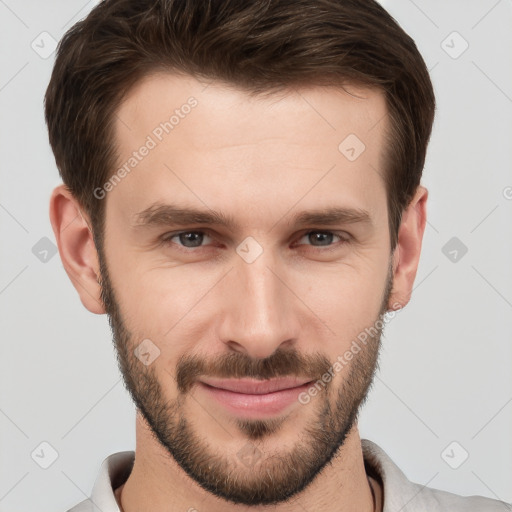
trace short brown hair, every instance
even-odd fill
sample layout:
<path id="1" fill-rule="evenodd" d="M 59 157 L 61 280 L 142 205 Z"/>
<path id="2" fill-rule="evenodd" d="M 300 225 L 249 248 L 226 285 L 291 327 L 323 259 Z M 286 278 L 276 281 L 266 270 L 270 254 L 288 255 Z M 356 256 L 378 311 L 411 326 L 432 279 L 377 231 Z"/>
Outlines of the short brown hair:
<path id="1" fill-rule="evenodd" d="M 97 246 L 102 244 L 105 202 L 95 197 L 93 191 L 105 183 L 115 171 L 116 151 L 113 128 L 117 109 L 130 88 L 148 74 L 159 70 L 187 74 L 206 81 L 217 80 L 231 84 L 251 94 L 268 93 L 302 85 L 335 85 L 352 84 L 377 88 L 384 92 L 389 117 L 384 175 L 388 205 L 391 248 L 395 248 L 403 210 L 407 207 L 420 182 L 435 113 L 435 95 L 426 65 L 413 40 L 377 2 L 371 0 L 102 0 L 87 17 L 74 25 L 60 41 L 52 74 L 45 96 L 45 117 L 49 132 L 49 138 L 62 179 L 91 219 Z"/>

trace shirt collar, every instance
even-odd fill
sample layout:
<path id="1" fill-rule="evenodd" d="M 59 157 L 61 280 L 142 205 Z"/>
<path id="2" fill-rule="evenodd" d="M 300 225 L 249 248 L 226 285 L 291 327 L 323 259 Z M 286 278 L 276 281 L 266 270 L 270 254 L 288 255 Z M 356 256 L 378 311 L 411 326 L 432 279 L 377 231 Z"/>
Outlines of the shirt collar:
<path id="1" fill-rule="evenodd" d="M 395 512 L 401 510 L 409 510 L 405 508 L 415 497 L 414 508 L 422 504 L 418 502 L 423 498 L 418 496 L 423 487 L 410 481 L 384 450 L 375 443 L 366 439 L 361 439 L 364 460 L 367 473 L 380 481 L 383 493 L 383 512 Z"/>
<path id="2" fill-rule="evenodd" d="M 135 459 L 135 451 L 124 451 L 115 453 L 107 457 L 102 463 L 93 487 L 90 500 L 92 503 L 92 512 L 121 512 L 114 494 L 114 490 L 125 482 L 132 470 Z"/>

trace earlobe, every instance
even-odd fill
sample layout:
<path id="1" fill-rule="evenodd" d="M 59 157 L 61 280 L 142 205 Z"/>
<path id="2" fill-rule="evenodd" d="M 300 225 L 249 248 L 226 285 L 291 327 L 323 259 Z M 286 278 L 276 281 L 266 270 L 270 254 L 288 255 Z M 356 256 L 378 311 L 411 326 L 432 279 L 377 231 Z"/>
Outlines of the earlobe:
<path id="1" fill-rule="evenodd" d="M 424 187 L 420 185 L 409 205 L 403 213 L 398 235 L 398 242 L 393 255 L 393 266 L 394 270 L 393 281 L 393 289 L 389 299 L 388 306 L 389 310 L 396 310 L 405 307 L 410 300 L 419 262 L 423 238 L 426 222 L 426 206 L 428 195 L 428 190 Z"/>
<path id="2" fill-rule="evenodd" d="M 81 212 L 79 204 L 65 185 L 59 185 L 53 190 L 50 202 L 50 218 L 62 262 L 67 274 L 80 297 L 82 304 L 91 312 L 97 314 L 104 314 L 105 310 L 101 300 L 101 287 L 99 283 L 99 266 L 97 253 L 92 234 L 85 215 Z"/>

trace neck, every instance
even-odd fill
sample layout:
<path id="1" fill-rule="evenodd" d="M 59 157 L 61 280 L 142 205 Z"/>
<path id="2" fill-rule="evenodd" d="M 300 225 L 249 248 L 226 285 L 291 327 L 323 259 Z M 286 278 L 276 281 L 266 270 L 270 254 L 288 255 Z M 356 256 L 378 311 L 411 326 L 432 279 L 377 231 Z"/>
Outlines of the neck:
<path id="1" fill-rule="evenodd" d="M 321 510 L 325 512 L 346 512 L 356 510 L 363 512 L 381 511 L 381 490 L 379 484 L 374 480 L 369 481 L 365 472 L 363 455 L 357 424 L 355 424 L 336 455 L 326 467 L 320 472 L 309 486 L 286 502 L 275 505 L 249 506 L 230 503 L 206 491 L 190 478 L 153 436 L 151 430 L 139 413 L 137 413 L 136 436 L 136 457 L 132 471 L 125 484 L 118 488 L 115 493 L 121 512 L 134 512 L 151 509 L 161 512 L 175 512 L 181 510 L 207 510 L 211 512 L 267 512 L 272 506 L 272 512 L 302 512 L 306 510 Z M 376 508 L 372 492 L 372 486 L 375 494 Z"/>

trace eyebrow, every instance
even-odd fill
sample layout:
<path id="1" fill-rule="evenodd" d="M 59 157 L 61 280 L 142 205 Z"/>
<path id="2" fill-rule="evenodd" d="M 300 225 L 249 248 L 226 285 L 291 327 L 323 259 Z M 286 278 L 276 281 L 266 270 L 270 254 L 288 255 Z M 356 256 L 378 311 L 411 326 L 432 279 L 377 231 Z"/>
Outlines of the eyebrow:
<path id="1" fill-rule="evenodd" d="M 221 226 L 233 231 L 241 228 L 233 217 L 222 212 L 211 210 L 202 210 L 170 204 L 156 203 L 134 215 L 134 227 L 183 226 L 198 224 Z M 359 223 L 373 225 L 372 217 L 368 211 L 358 208 L 334 207 L 327 207 L 322 209 L 308 210 L 295 214 L 287 224 L 298 227 L 309 224 L 318 225 L 354 224 Z"/>

